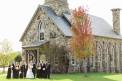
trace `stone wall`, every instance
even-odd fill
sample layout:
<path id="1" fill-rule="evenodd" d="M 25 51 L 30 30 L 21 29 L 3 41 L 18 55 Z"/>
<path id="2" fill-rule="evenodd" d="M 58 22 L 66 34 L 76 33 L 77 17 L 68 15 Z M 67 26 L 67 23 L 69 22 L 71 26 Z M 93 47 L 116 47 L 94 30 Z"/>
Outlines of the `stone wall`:
<path id="1" fill-rule="evenodd" d="M 52 8 L 57 15 L 61 16 L 62 14 L 62 12 L 68 12 L 69 14 L 70 11 L 68 5 L 67 0 L 45 0 L 44 6 L 45 5 L 46 5 Z"/>
<path id="2" fill-rule="evenodd" d="M 84 67 L 87 68 L 87 72 L 89 69 L 89 71 L 96 72 L 122 72 L 122 67 L 121 69 L 122 65 L 122 59 L 121 61 L 122 57 L 122 41 L 119 39 L 115 39 L 103 37 L 96 36 L 95 38 L 96 54 L 95 54 L 87 59 L 83 59 L 82 61 L 84 62 L 82 63 L 86 62 L 86 65 L 84 64 L 80 67 L 75 66 L 77 67 L 75 71 L 79 71 L 81 70 L 77 70 L 78 68 L 82 70 L 83 71 L 85 70 L 83 69 Z"/>
<path id="3" fill-rule="evenodd" d="M 103 71 L 108 72 L 121 72 L 122 70 L 121 68 L 122 64 L 122 59 L 121 61 L 122 57 L 122 41 L 120 39 L 116 39 L 101 37 L 96 37 L 96 41 L 95 39 L 96 45 L 96 54 L 97 55 L 93 56 L 94 60 L 93 62 L 93 59 L 91 60 L 93 64 L 92 64 L 96 70 L 96 71 L 103 72 Z"/>
<path id="4" fill-rule="evenodd" d="M 33 44 L 37 42 L 39 42 L 39 30 L 38 26 L 41 18 L 43 18 L 44 14 L 41 10 L 39 13 L 38 11 L 35 15 L 37 16 L 33 16 L 35 17 L 31 20 L 31 24 L 30 22 L 28 26 L 30 26 L 26 28 L 28 28 L 26 32 L 25 30 L 25 34 L 22 41 L 22 46 L 24 46 L 28 45 L 28 46 Z"/>

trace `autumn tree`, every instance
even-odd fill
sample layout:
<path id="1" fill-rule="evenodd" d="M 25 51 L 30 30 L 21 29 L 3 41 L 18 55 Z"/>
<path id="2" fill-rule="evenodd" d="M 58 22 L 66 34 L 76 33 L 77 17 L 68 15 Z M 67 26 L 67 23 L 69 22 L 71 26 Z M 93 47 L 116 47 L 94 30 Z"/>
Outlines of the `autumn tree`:
<path id="1" fill-rule="evenodd" d="M 87 10 L 82 7 L 78 7 L 80 8 L 73 10 L 72 15 L 72 20 L 71 18 L 72 24 L 71 22 L 72 28 L 71 26 L 72 36 L 70 43 L 70 49 L 74 57 L 78 59 L 84 59 L 88 57 L 94 53 L 94 48 L 93 44 L 94 44 L 91 26 L 91 21 L 89 15 L 87 14 Z"/>

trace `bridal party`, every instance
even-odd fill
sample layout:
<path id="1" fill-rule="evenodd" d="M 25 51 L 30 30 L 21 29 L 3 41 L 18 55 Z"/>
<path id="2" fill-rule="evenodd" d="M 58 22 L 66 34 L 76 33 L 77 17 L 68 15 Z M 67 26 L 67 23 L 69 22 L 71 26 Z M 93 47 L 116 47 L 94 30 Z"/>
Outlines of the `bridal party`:
<path id="1" fill-rule="evenodd" d="M 36 64 L 31 61 L 27 64 L 25 63 L 14 63 L 10 65 L 9 65 L 6 78 L 9 79 L 13 78 L 14 79 L 22 78 L 33 79 L 37 78 L 44 79 L 50 79 L 50 63 L 48 62 L 43 62 L 43 61 Z"/>

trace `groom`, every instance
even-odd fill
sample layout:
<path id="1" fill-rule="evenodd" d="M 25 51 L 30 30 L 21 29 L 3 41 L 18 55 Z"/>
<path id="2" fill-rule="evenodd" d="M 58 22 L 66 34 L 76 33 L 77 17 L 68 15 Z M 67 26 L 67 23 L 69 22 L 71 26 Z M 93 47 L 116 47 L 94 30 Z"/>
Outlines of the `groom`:
<path id="1" fill-rule="evenodd" d="M 34 75 L 34 78 L 36 78 L 36 64 L 34 62 L 33 66 L 32 71 Z"/>

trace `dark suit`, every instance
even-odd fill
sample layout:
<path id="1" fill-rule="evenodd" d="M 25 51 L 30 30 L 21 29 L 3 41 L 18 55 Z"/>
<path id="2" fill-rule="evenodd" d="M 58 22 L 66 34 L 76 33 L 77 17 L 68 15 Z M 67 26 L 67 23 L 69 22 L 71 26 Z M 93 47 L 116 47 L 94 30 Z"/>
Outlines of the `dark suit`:
<path id="1" fill-rule="evenodd" d="M 41 78 L 41 66 L 37 66 L 37 78 Z"/>
<path id="2" fill-rule="evenodd" d="M 33 64 L 32 73 L 33 71 L 34 77 L 35 79 L 36 77 L 35 78 L 36 72 L 36 64 Z"/>
<path id="3" fill-rule="evenodd" d="M 46 64 L 43 64 L 42 67 L 42 78 L 47 78 L 46 73 Z"/>
<path id="4" fill-rule="evenodd" d="M 25 68 L 26 70 L 25 65 L 22 65 L 20 68 L 20 78 L 26 78 L 24 77 L 25 75 Z"/>
<path id="5" fill-rule="evenodd" d="M 26 77 L 27 72 L 28 68 L 28 65 L 25 65 L 24 77 Z"/>
<path id="6" fill-rule="evenodd" d="M 45 65 L 47 66 L 46 70 L 47 78 L 50 79 L 50 66 L 51 68 L 50 64 Z"/>

